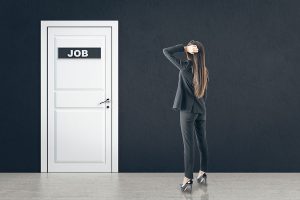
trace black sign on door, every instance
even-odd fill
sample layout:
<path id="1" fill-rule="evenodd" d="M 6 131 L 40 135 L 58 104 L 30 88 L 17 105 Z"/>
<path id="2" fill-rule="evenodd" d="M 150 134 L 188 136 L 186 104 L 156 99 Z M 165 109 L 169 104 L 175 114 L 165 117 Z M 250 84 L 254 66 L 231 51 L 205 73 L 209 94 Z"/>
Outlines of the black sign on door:
<path id="1" fill-rule="evenodd" d="M 82 58 L 101 58 L 101 48 L 84 48 L 80 47 L 80 48 L 73 47 L 71 48 L 58 48 L 58 58 Z"/>

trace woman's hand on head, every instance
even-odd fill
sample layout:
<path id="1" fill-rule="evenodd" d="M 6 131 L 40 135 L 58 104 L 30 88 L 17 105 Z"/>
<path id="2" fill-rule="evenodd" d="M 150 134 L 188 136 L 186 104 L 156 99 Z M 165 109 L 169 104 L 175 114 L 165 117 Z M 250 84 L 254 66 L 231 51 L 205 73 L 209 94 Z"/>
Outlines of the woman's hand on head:
<path id="1" fill-rule="evenodd" d="M 196 45 L 187 45 L 189 46 L 185 46 L 186 53 L 187 52 L 191 54 L 198 53 L 198 49 Z"/>

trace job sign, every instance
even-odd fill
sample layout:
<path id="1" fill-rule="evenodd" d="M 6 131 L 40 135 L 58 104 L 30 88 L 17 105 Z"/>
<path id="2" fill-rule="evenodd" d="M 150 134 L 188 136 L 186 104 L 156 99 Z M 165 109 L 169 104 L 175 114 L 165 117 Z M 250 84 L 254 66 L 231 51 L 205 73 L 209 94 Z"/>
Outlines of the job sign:
<path id="1" fill-rule="evenodd" d="M 76 48 L 72 47 L 74 48 L 58 48 L 58 58 L 101 58 L 101 48 L 85 48 L 79 47 L 81 48 Z"/>

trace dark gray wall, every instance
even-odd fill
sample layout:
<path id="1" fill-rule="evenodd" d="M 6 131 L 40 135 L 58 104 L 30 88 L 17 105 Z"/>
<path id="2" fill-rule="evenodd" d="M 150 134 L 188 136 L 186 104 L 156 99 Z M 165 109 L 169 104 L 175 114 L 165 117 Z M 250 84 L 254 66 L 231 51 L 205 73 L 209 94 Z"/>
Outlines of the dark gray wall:
<path id="1" fill-rule="evenodd" d="M 1 157 L 0 172 L 38 172 L 40 168 L 40 20 L 119 20 L 119 83 L 120 89 L 119 98 L 120 102 L 119 123 L 119 168 L 121 172 L 183 172 L 183 147 L 179 123 L 179 113 L 171 110 L 177 85 L 178 71 L 161 53 L 164 47 L 187 42 L 191 39 L 202 41 L 206 47 L 207 55 L 207 66 L 210 72 L 210 81 L 207 104 L 207 131 L 209 147 L 209 172 L 251 172 L 300 171 L 299 149 L 300 145 L 300 77 L 300 55 L 300 25 L 299 1 L 252 0 L 246 1 L 182 1 L 178 0 L 162 1 L 145 0 L 133 1 L 92 0 L 88 1 L 36 0 L 25 0 L 21 1 L 1 1 L 0 7 L 1 25 L 1 71 L 0 76 L 1 86 L 0 153 Z M 195 172 L 199 166 L 198 152 L 196 153 Z"/>

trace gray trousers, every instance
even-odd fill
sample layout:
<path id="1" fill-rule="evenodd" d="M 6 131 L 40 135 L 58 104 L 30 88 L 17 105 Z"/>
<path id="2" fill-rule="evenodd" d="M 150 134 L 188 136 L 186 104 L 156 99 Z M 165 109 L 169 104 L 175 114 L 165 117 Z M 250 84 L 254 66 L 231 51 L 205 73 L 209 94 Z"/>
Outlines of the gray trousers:
<path id="1" fill-rule="evenodd" d="M 194 113 L 187 111 L 180 111 L 180 123 L 183 141 L 184 149 L 184 165 L 185 171 L 184 173 L 186 178 L 193 179 L 194 157 L 194 143 L 195 139 L 196 141 L 200 156 L 200 170 L 207 172 L 208 158 L 208 149 L 206 135 L 206 120 L 203 119 L 202 113 Z"/>

